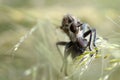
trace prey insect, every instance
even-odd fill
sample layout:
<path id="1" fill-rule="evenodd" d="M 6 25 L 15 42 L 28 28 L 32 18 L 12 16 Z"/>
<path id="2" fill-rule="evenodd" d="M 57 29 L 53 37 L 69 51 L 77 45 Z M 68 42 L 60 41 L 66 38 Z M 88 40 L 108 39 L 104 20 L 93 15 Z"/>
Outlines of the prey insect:
<path id="1" fill-rule="evenodd" d="M 65 75 L 67 75 L 67 57 L 71 54 L 72 59 L 76 58 L 76 57 L 81 55 L 85 52 L 87 47 L 88 47 L 91 52 L 93 50 L 92 46 L 95 46 L 93 47 L 97 48 L 95 43 L 96 39 L 96 30 L 89 27 L 90 26 L 86 24 L 81 22 L 80 20 L 69 14 L 68 14 L 64 16 L 62 20 L 62 24 L 60 28 L 64 33 L 66 33 L 70 40 L 69 42 L 61 41 L 56 43 L 57 48 L 60 53 L 62 54 L 58 46 L 59 45 L 65 46 L 63 61 L 64 61 L 62 67 L 62 71 L 64 67 Z M 96 50 L 96 54 L 98 51 L 99 50 Z M 89 39 L 85 38 L 88 37 L 89 37 Z"/>

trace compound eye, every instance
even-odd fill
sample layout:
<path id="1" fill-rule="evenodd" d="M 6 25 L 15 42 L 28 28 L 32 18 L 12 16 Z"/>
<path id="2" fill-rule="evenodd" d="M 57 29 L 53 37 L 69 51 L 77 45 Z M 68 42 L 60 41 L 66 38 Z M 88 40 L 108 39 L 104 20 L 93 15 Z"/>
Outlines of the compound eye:
<path id="1" fill-rule="evenodd" d="M 71 23 L 70 30 L 74 33 L 76 33 L 78 31 L 78 27 L 73 23 L 72 25 Z"/>
<path id="2" fill-rule="evenodd" d="M 70 19 L 69 18 L 68 23 L 71 23 L 73 21 Z"/>

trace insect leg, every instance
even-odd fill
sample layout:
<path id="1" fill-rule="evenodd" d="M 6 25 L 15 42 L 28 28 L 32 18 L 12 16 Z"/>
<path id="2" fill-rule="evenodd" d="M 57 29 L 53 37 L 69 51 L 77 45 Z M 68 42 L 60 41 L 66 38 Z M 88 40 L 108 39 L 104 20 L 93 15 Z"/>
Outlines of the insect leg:
<path id="1" fill-rule="evenodd" d="M 88 44 L 90 50 L 92 50 L 91 44 L 92 42 L 92 34 L 94 31 L 93 42 L 93 46 L 96 48 L 97 48 L 95 42 L 96 40 L 96 29 L 92 29 L 88 30 L 87 32 L 85 32 L 83 36 L 84 38 L 88 36 L 89 34 L 90 36 Z M 96 53 L 99 51 L 96 49 Z"/>
<path id="2" fill-rule="evenodd" d="M 66 75 L 67 77 L 67 67 L 68 61 L 67 63 L 67 58 L 69 55 L 71 51 L 70 52 L 71 45 L 72 47 L 72 42 L 70 42 L 66 44 L 64 52 L 63 64 L 61 70 L 62 72 L 64 68 L 65 77 Z"/>
<path id="3" fill-rule="evenodd" d="M 59 45 L 64 46 L 69 42 L 62 41 L 61 42 L 57 42 L 56 45 L 57 49 L 60 54 L 60 55 L 62 58 L 63 60 L 63 56 L 62 53 L 59 48 Z"/>
<path id="4" fill-rule="evenodd" d="M 86 30 L 90 30 L 90 26 L 88 24 L 84 23 L 85 24 L 81 24 L 83 25 L 81 26 L 84 34 L 86 32 Z"/>
<path id="5" fill-rule="evenodd" d="M 96 49 L 96 53 L 98 53 L 97 47 L 95 43 L 96 41 L 96 29 L 93 29 L 94 34 L 93 41 L 93 45 Z"/>
<path id="6" fill-rule="evenodd" d="M 89 30 L 83 34 L 83 36 L 84 38 L 88 36 L 89 35 L 90 35 L 89 42 L 88 41 L 89 50 L 92 51 L 91 43 L 92 37 L 92 30 Z"/>

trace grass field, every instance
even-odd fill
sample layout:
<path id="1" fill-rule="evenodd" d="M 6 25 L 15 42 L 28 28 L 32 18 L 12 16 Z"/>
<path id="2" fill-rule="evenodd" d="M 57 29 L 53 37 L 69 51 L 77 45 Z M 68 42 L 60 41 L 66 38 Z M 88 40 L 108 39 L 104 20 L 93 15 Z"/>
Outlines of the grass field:
<path id="1" fill-rule="evenodd" d="M 49 2 L 50 8 L 49 6 L 45 7 L 36 8 L 36 6 L 33 8 L 29 7 L 29 8 L 24 7 L 24 8 L 7 5 L 0 6 L 0 80 L 118 80 L 120 79 L 119 74 L 120 73 L 119 66 L 120 51 L 119 48 L 120 42 L 119 38 L 120 32 L 119 27 L 120 29 L 119 23 L 120 25 L 120 17 L 118 8 L 116 6 L 112 8 L 113 7 L 107 8 L 111 5 L 108 4 L 106 8 L 104 8 L 94 7 L 98 4 L 94 5 L 82 5 L 82 2 L 80 8 L 79 5 L 74 6 L 79 1 L 73 3 L 74 4 L 73 6 L 72 3 L 73 1 L 69 0 L 71 1 L 69 5 L 65 7 L 65 3 L 63 3 L 63 6 L 56 6 L 61 4 L 62 2 L 56 5 L 51 4 L 55 2 L 53 1 L 53 2 Z M 57 41 L 69 41 L 67 36 L 58 28 L 61 24 L 62 17 L 68 13 L 78 17 L 80 20 L 89 24 L 97 30 L 97 34 L 107 40 L 107 42 L 103 42 L 103 44 L 100 48 L 100 57 L 94 59 L 92 62 L 88 67 L 83 73 L 82 75 L 79 75 L 80 71 L 76 71 L 76 74 L 74 74 L 68 78 L 65 77 L 60 71 L 60 69 L 62 65 L 62 60 L 61 56 L 57 50 L 55 45 Z M 61 47 L 61 51 L 63 51 L 65 47 Z M 84 67 L 79 67 L 84 70 Z M 73 7 L 69 7 L 71 4 Z M 69 73 L 70 76 L 73 73 Z M 117 0 L 116 1 L 115 0 L 117 6 Z"/>

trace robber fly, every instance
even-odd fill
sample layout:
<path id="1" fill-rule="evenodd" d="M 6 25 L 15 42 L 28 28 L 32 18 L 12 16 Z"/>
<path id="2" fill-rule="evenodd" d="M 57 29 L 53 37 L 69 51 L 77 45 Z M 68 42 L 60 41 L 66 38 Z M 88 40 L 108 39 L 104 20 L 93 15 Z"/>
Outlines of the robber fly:
<path id="1" fill-rule="evenodd" d="M 93 45 L 96 49 L 96 47 L 95 41 L 96 39 L 96 30 L 89 27 L 89 25 L 81 22 L 79 19 L 69 14 L 68 14 L 64 16 L 62 20 L 62 24 L 60 28 L 64 33 L 66 33 L 70 40 L 70 42 L 60 41 L 62 42 L 58 42 L 56 43 L 59 53 L 60 51 L 58 47 L 58 45 L 62 45 L 65 46 L 64 55 L 63 62 L 64 60 L 63 66 L 67 66 L 67 59 L 68 55 L 71 54 L 71 56 L 73 59 L 80 55 L 82 55 L 85 51 L 88 46 L 90 51 L 94 50 L 92 48 Z M 89 36 L 89 38 L 87 41 L 86 37 Z M 66 70 L 65 68 L 65 75 L 67 75 Z M 98 51 L 96 50 L 96 54 Z M 93 37 L 93 42 L 92 40 Z M 66 64 L 64 64 L 65 62 Z"/>

